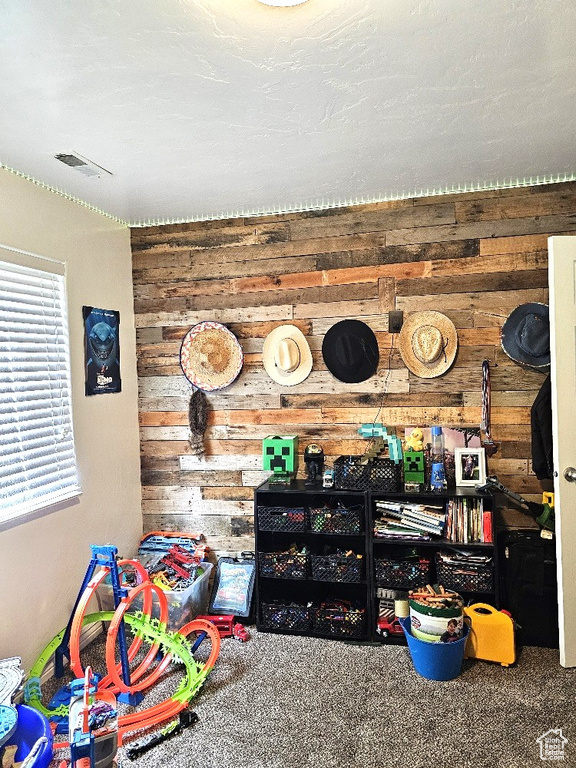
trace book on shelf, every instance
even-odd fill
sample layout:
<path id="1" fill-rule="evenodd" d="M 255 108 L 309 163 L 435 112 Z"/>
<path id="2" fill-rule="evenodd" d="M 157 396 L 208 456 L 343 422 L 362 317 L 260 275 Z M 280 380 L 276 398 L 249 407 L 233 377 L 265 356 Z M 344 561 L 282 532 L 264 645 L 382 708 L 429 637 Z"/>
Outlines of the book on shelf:
<path id="1" fill-rule="evenodd" d="M 380 500 L 375 503 L 376 510 L 381 514 L 380 520 L 376 525 L 375 535 L 381 536 L 394 528 L 396 533 L 399 527 L 406 529 L 411 533 L 406 534 L 412 538 L 415 534 L 425 536 L 443 536 L 446 515 L 442 506 L 407 502 L 400 502 L 385 500 Z M 377 529 L 380 524 L 380 530 Z"/>
<path id="2" fill-rule="evenodd" d="M 446 538 L 450 541 L 456 543 L 488 543 L 492 541 L 492 523 L 491 512 L 484 509 L 483 499 L 467 497 L 457 497 L 449 500 L 447 506 Z"/>

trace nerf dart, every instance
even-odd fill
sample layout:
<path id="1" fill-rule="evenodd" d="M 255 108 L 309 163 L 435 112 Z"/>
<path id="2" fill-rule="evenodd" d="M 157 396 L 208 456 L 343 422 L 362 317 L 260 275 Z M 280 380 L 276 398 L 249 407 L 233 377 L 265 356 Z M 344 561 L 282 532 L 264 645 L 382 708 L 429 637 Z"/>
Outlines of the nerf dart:
<path id="1" fill-rule="evenodd" d="M 126 754 L 128 758 L 132 760 L 137 758 L 157 745 L 164 742 L 184 729 L 196 723 L 199 719 L 197 714 L 186 710 L 180 713 L 179 719 L 169 723 L 159 731 L 133 743 L 126 747 Z"/>

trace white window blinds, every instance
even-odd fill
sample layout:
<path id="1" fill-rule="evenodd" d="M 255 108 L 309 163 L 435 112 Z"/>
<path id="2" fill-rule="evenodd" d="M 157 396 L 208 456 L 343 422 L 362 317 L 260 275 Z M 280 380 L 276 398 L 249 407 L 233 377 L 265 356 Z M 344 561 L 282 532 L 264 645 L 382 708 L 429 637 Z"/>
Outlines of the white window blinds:
<path id="1" fill-rule="evenodd" d="M 64 275 L 0 261 L 0 523 L 64 500 L 80 493 L 77 475 L 72 424 L 68 330 Z"/>

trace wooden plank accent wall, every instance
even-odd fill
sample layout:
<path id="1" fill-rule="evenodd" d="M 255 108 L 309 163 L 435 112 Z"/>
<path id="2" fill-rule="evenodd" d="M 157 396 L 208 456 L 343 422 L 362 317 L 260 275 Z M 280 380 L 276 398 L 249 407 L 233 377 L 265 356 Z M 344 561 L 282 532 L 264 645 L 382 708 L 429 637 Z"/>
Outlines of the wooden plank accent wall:
<path id="1" fill-rule="evenodd" d="M 261 481 L 261 438 L 271 433 L 298 433 L 302 450 L 309 441 L 321 444 L 329 461 L 342 454 L 361 452 L 366 444 L 356 433 L 359 423 L 377 419 L 392 427 L 411 425 L 478 426 L 481 416 L 481 362 L 491 361 L 493 435 L 500 447 L 488 469 L 516 491 L 538 500 L 541 486 L 531 471 L 530 409 L 544 376 L 513 363 L 500 348 L 500 326 L 515 306 L 530 301 L 547 302 L 547 236 L 576 232 L 576 183 L 565 184 L 408 200 L 317 212 L 132 229 L 134 295 L 137 327 L 144 529 L 202 529 L 216 552 L 236 552 L 253 547 L 252 488 Z M 238 380 L 227 389 L 208 395 L 211 406 L 205 458 L 192 457 L 188 442 L 187 411 L 190 388 L 179 368 L 179 344 L 191 324 L 210 319 L 224 323 L 238 336 L 245 354 L 245 366 Z M 397 338 L 388 334 L 388 312 L 394 308 L 407 312 L 435 308 L 451 317 L 459 332 L 459 348 L 454 367 L 444 376 L 430 380 L 419 379 L 406 370 L 397 348 Z M 338 319 L 360 318 L 375 330 L 382 355 L 377 375 L 358 386 L 340 383 L 326 370 L 321 353 L 322 336 Z M 264 371 L 261 359 L 263 340 L 274 327 L 285 322 L 295 323 L 308 338 L 314 357 L 314 370 L 306 382 L 291 388 L 276 385 Z"/>

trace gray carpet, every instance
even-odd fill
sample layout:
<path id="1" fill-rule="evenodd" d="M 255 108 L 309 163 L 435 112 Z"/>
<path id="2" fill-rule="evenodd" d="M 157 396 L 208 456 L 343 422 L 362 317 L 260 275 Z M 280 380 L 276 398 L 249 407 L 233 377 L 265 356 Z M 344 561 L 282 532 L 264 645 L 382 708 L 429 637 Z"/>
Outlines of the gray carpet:
<path id="1" fill-rule="evenodd" d="M 536 739 L 550 728 L 560 728 L 568 741 L 563 765 L 576 766 L 576 713 L 574 702 L 576 671 L 559 667 L 557 650 L 525 648 L 516 667 L 506 669 L 487 662 L 465 661 L 461 676 L 450 682 L 432 682 L 415 674 L 407 647 L 357 646 L 335 641 L 259 633 L 251 629 L 251 639 L 243 645 L 231 638 L 223 640 L 218 663 L 191 707 L 201 720 L 194 726 L 132 762 L 119 750 L 120 767 L 153 768 L 172 766 L 179 768 L 329 768 L 422 768 L 437 765 L 446 768 L 529 768 L 543 765 Z M 181 677 L 176 668 L 145 697 L 147 706 L 171 694 Z M 94 643 L 85 659 L 99 669 L 99 643 Z"/>

